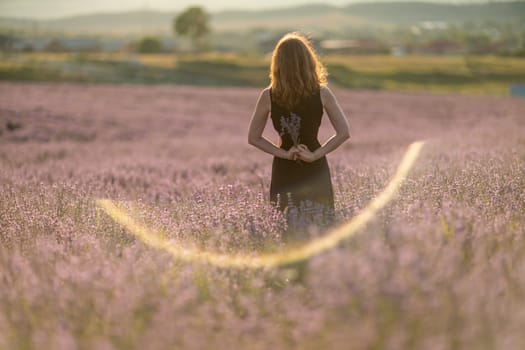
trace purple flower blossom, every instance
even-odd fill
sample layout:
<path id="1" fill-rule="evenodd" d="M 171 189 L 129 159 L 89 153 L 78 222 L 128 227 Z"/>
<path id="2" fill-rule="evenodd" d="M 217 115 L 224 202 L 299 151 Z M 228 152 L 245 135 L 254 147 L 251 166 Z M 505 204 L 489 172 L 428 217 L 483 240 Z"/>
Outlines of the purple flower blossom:
<path id="1" fill-rule="evenodd" d="M 280 121 L 281 126 L 281 130 L 280 135 L 283 136 L 287 134 L 291 137 L 293 144 L 296 148 L 300 142 L 300 135 L 301 117 L 297 115 L 292 112 L 289 117 L 281 116 Z"/>

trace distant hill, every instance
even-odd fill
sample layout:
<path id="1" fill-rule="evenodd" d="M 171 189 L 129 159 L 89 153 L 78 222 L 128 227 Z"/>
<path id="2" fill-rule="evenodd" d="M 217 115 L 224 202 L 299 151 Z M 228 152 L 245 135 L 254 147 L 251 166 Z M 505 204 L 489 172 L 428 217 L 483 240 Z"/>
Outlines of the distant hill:
<path id="1" fill-rule="evenodd" d="M 252 11 L 225 11 L 212 13 L 212 24 L 215 30 L 245 30 L 256 27 L 264 27 L 278 29 L 299 29 L 304 30 L 327 29 L 340 29 L 346 26 L 371 24 L 376 25 L 411 24 L 423 21 L 433 21 L 456 22 L 488 20 L 501 21 L 525 19 L 525 2 L 516 1 L 470 4 L 446 4 L 411 2 L 358 3 L 340 7 L 320 4 L 299 6 L 280 9 Z M 99 13 L 87 15 L 74 16 L 51 20 L 41 20 L 6 18 L 0 18 L 0 28 L 12 28 L 67 31 L 74 32 L 134 34 L 157 33 L 171 33 L 172 21 L 177 13 L 161 11 L 142 10 L 120 13 Z"/>
<path id="2" fill-rule="evenodd" d="M 392 23 L 409 24 L 425 21 L 432 21 L 457 22 L 487 20 L 503 21 L 516 20 L 525 20 L 525 2 L 521 1 L 509 1 L 507 2 L 495 2 L 468 4 L 445 4 L 414 2 L 370 3 L 364 3 L 349 5 L 344 8 L 345 12 L 354 16 L 369 20 Z"/>
<path id="3" fill-rule="evenodd" d="M 5 18 L 0 18 L 0 27 L 7 28 L 24 29 L 28 29 L 36 27 L 41 30 L 52 30 L 74 32 L 83 32 L 107 34 L 111 33 L 122 34 L 128 33 L 130 34 L 163 32 L 167 32 L 171 30 L 171 22 L 175 15 L 174 13 L 146 10 L 114 13 L 98 13 L 86 15 L 71 16 L 52 20 L 40 20 Z"/>

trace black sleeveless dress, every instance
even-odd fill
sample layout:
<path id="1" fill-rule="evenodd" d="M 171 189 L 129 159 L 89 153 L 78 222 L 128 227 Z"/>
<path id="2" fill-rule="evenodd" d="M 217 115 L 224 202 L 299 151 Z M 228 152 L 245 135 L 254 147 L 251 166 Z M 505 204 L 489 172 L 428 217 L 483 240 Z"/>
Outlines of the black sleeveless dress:
<path id="1" fill-rule="evenodd" d="M 298 160 L 291 160 L 275 157 L 273 158 L 270 191 L 270 200 L 283 211 L 291 207 L 306 209 L 314 207 L 322 209 L 323 213 L 333 214 L 334 208 L 333 192 L 330 172 L 326 156 L 310 163 Z M 292 110 L 288 110 L 274 101 L 270 89 L 271 107 L 271 119 L 274 127 L 281 137 L 281 149 L 289 150 L 294 144 L 293 136 L 298 137 L 298 143 L 306 145 L 311 152 L 322 146 L 317 139 L 323 113 L 323 108 L 320 91 L 304 99 Z M 295 120 L 297 135 L 292 135 L 286 125 Z"/>

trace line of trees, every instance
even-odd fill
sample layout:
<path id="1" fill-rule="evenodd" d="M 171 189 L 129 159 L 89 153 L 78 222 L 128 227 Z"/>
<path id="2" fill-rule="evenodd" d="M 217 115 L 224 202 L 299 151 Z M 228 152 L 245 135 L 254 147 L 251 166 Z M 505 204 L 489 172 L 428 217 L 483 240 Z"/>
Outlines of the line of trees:
<path id="1" fill-rule="evenodd" d="M 352 53 L 365 54 L 376 53 L 447 55 L 470 54 L 487 54 L 517 56 L 525 57 L 525 21 L 496 21 L 480 20 L 461 23 L 452 23 L 437 21 L 428 21 L 416 23 L 412 25 L 400 25 L 395 28 L 384 28 L 376 26 L 349 26 L 336 31 L 324 31 L 316 36 L 317 42 L 332 41 L 346 42 L 349 47 L 340 47 L 336 53 Z M 177 39 L 176 43 L 170 38 L 147 35 L 133 42 L 128 39 L 120 39 L 111 41 L 94 37 L 47 37 L 33 38 L 15 37 L 13 33 L 0 34 L 0 51 L 5 52 L 15 51 L 86 52 L 109 51 L 133 51 L 143 53 L 170 53 L 174 49 L 180 52 L 189 50 L 199 52 L 214 49 L 225 51 L 252 52 L 265 53 L 272 49 L 277 37 L 281 35 L 283 29 L 259 27 L 244 31 L 214 32 L 212 45 L 212 30 L 210 26 L 211 16 L 203 7 L 193 6 L 181 12 L 171 20 L 171 31 Z"/>

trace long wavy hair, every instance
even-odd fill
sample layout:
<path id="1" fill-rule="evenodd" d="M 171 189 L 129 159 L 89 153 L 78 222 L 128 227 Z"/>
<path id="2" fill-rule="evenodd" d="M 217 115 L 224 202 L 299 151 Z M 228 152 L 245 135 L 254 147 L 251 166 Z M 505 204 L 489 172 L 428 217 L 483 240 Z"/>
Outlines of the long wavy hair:
<path id="1" fill-rule="evenodd" d="M 294 107 L 304 98 L 312 95 L 318 91 L 321 87 L 327 84 L 326 78 L 327 74 L 326 70 L 312 46 L 311 42 L 304 36 L 296 31 L 283 36 L 276 45 L 272 55 L 270 71 L 270 85 L 272 92 L 272 98 L 279 104 L 289 109 Z"/>

